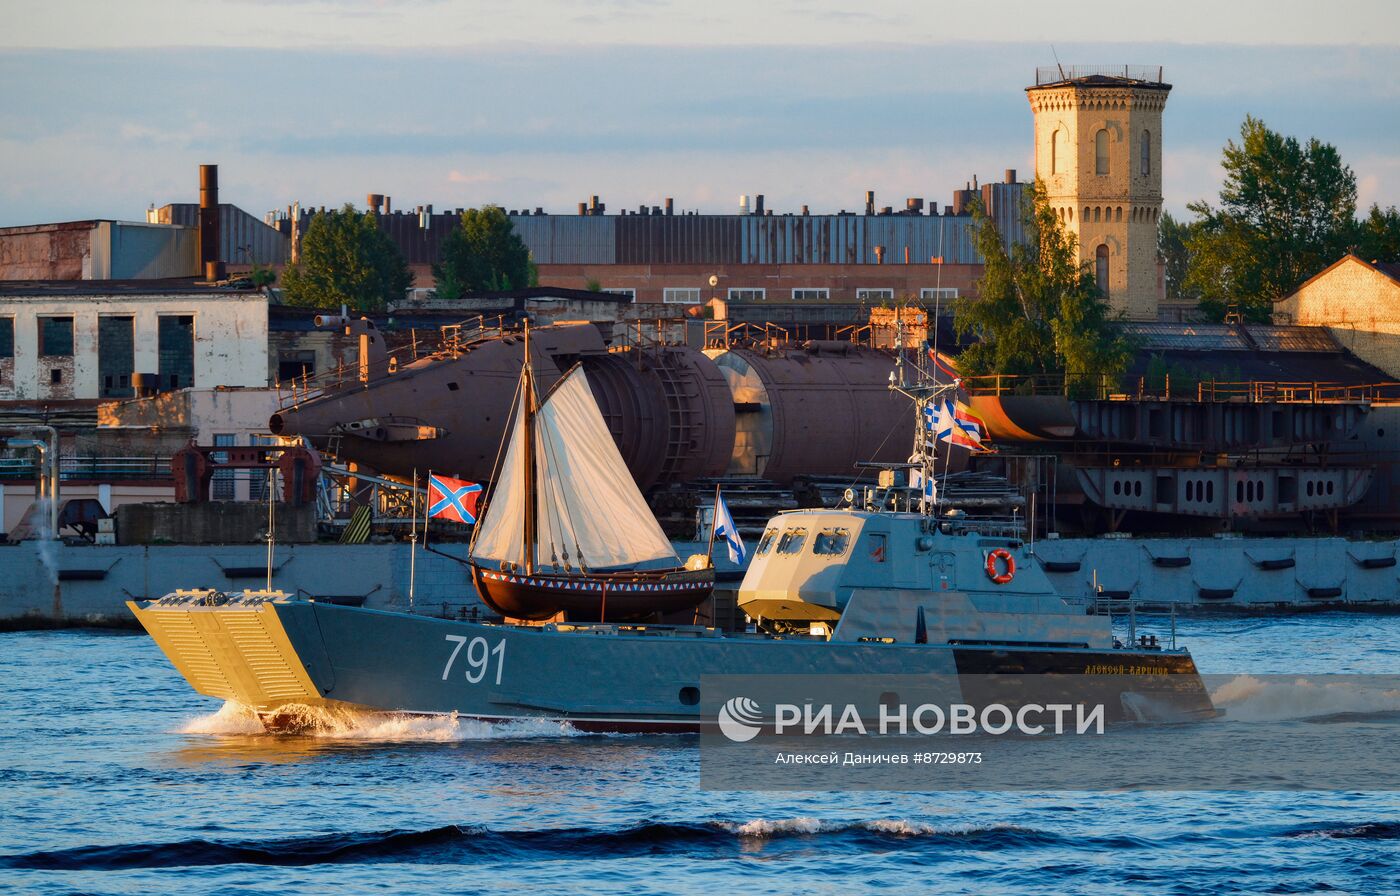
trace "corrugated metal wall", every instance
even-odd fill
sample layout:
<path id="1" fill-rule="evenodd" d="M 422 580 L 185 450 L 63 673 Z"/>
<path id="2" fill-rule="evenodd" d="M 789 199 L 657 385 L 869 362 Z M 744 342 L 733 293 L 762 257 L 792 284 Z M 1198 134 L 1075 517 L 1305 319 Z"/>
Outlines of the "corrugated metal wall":
<path id="1" fill-rule="evenodd" d="M 539 216 L 512 216 L 515 227 L 539 264 L 844 264 L 875 263 L 875 245 L 885 247 L 885 264 L 903 263 L 907 246 L 911 263 L 927 264 L 936 256 L 949 263 L 980 263 L 968 229 L 971 219 L 966 216 L 715 216 L 711 215 Z M 1001 230 L 1013 240 L 1020 238 L 1019 220 Z"/>
<path id="2" fill-rule="evenodd" d="M 515 229 L 530 250 L 536 264 L 596 264 L 635 263 L 624 249 L 629 231 L 626 225 L 633 221 L 673 221 L 682 219 L 605 216 L 516 215 L 510 217 Z"/>
<path id="3" fill-rule="evenodd" d="M 972 219 L 966 215 L 641 215 L 516 215 L 508 216 L 537 264 L 876 264 L 875 246 L 884 246 L 884 264 L 902 264 L 907 254 L 910 263 L 927 264 L 936 257 L 951 265 L 981 263 L 968 228 Z M 413 211 L 400 210 L 379 217 L 381 228 L 394 240 L 410 264 L 430 264 L 438 261 L 441 241 L 457 224 L 459 214 L 449 211 L 421 216 Z M 982 200 L 1008 246 L 1023 239 L 1019 205 L 1024 183 L 982 185 Z M 304 235 L 314 209 L 304 209 L 300 230 Z M 198 207 L 187 205 L 192 221 Z M 255 222 L 270 234 L 278 231 Z"/>
<path id="4" fill-rule="evenodd" d="M 288 237 L 232 204 L 220 203 L 220 237 L 219 260 L 233 264 L 281 264 L 289 260 L 290 248 Z M 199 206 L 194 203 L 174 203 L 162 207 L 158 213 L 158 223 L 179 225 L 191 228 L 198 228 Z"/>

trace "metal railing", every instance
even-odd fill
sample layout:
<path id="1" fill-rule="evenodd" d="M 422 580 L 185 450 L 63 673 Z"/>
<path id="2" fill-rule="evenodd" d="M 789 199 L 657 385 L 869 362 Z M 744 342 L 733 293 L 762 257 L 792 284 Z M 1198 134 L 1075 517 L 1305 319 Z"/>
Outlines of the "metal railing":
<path id="1" fill-rule="evenodd" d="M 1170 375 L 1115 378 L 1097 374 L 1078 376 L 1058 374 L 1013 375 L 995 374 L 963 377 L 962 384 L 967 394 L 977 396 L 1060 396 L 1083 400 L 1182 400 L 1206 403 L 1229 402 L 1298 404 L 1329 403 L 1400 402 L 1400 382 L 1346 384 L 1331 382 L 1240 381 L 1190 380 L 1173 383 Z"/>
<path id="2" fill-rule="evenodd" d="M 1036 68 L 1036 85 L 1040 86 L 1096 76 L 1119 78 L 1132 81 L 1154 83 L 1163 83 L 1163 66 L 1105 65 L 1071 65 L 1069 66 L 1044 66 Z"/>
<path id="3" fill-rule="evenodd" d="M 482 314 L 457 323 L 440 327 L 436 348 L 427 339 L 419 340 L 416 330 L 410 333 L 410 343 L 388 352 L 383 359 L 363 366 L 355 362 L 339 361 L 334 368 L 315 375 L 305 374 L 276 384 L 280 407 L 284 409 L 296 406 L 327 393 L 362 385 L 365 381 L 396 373 L 402 367 L 423 357 L 436 356 L 457 357 L 465 347 L 488 337 L 504 335 L 508 330 L 504 314 L 488 318 Z"/>
<path id="4" fill-rule="evenodd" d="M 131 480 L 168 479 L 172 476 L 170 456 L 133 457 L 94 457 L 67 456 L 59 458 L 59 480 Z M 34 479 L 38 474 L 38 461 L 32 457 L 0 457 L 0 480 L 23 480 Z"/>

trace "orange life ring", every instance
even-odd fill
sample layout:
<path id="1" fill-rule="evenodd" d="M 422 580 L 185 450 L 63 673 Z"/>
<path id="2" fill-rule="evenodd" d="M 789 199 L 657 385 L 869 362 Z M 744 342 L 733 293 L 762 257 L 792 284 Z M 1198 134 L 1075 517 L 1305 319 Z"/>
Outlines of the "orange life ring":
<path id="1" fill-rule="evenodd" d="M 990 580 L 997 584 L 1006 584 L 1013 580 L 1016 569 L 1015 561 L 1011 553 L 1005 549 L 1000 548 L 992 550 L 987 556 L 986 572 Z M 1006 569 L 1004 573 L 999 573 L 997 563 L 998 559 L 1004 561 Z"/>

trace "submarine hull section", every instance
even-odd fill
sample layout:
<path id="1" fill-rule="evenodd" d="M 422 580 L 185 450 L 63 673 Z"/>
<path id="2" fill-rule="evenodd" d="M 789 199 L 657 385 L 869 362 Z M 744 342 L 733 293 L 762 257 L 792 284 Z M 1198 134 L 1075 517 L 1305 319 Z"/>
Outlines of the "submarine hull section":
<path id="1" fill-rule="evenodd" d="M 341 458 L 386 474 L 404 477 L 430 470 L 470 480 L 490 479 L 514 402 L 524 347 L 518 335 L 477 341 L 445 357 L 419 362 L 370 382 L 352 384 L 282 409 L 270 419 L 270 429 L 277 435 L 302 435 Z M 542 327 L 531 333 L 536 381 L 544 392 L 577 362 L 584 367 L 602 416 L 635 480 L 644 489 L 660 482 L 722 474 L 734 440 L 733 405 L 723 376 L 703 353 L 684 347 L 664 347 L 642 351 L 610 352 L 595 326 Z"/>
<path id="2" fill-rule="evenodd" d="M 888 388 L 896 367 L 892 355 L 840 342 L 808 342 L 803 348 L 774 352 L 740 348 L 711 352 L 729 382 L 736 409 L 736 436 L 728 470 L 729 475 L 753 475 L 784 484 L 801 475 L 855 475 L 859 463 L 899 463 L 908 460 L 914 436 L 914 419 L 910 399 Z M 940 457 L 940 470 L 960 471 L 967 465 L 967 449 L 956 449 L 952 455 Z"/>

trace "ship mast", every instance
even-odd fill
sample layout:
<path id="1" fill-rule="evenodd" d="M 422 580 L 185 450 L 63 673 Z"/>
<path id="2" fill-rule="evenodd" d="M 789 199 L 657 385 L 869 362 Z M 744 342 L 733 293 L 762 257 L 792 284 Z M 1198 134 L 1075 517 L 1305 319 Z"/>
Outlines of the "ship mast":
<path id="1" fill-rule="evenodd" d="M 530 353 L 529 323 L 527 319 L 524 323 L 524 360 L 522 372 L 523 408 L 524 415 L 522 427 L 522 474 L 524 481 L 524 559 L 526 575 L 533 575 L 535 570 L 535 558 L 537 535 L 537 502 L 535 492 L 536 484 L 535 429 L 536 399 Z"/>

